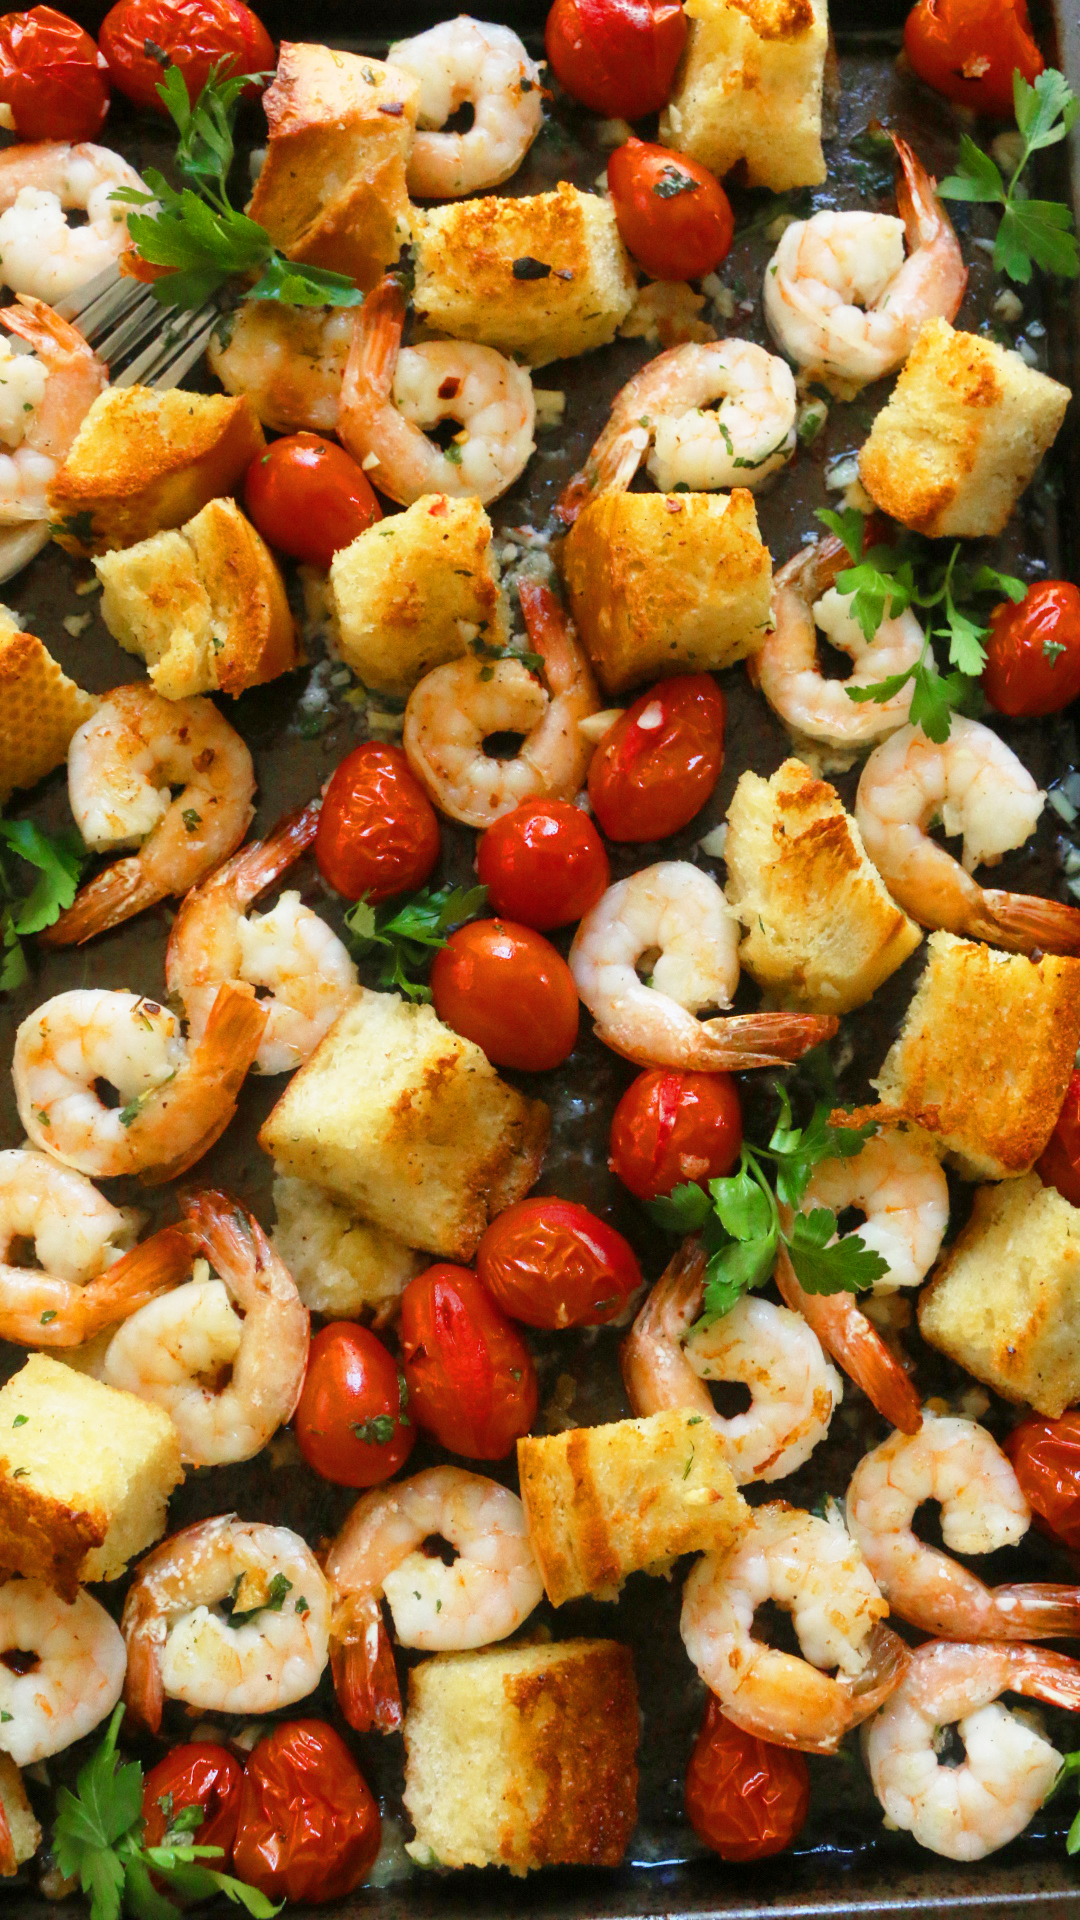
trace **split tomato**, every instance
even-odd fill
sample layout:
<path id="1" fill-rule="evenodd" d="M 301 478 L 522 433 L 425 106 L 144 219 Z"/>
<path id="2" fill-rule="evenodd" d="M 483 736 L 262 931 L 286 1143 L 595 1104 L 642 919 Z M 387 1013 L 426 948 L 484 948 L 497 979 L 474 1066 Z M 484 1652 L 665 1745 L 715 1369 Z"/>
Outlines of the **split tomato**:
<path id="1" fill-rule="evenodd" d="M 378 1806 L 348 1748 L 332 1727 L 316 1718 L 281 1723 L 256 1745 L 247 1761 L 239 1803 L 239 1825 L 234 1850 L 235 1875 L 273 1899 L 301 1903 L 322 1903 L 344 1897 L 367 1878 L 380 1848 L 381 1824 Z"/>
<path id="2" fill-rule="evenodd" d="M 641 1272 L 632 1248 L 619 1232 L 578 1203 L 556 1198 L 534 1197 L 513 1205 L 497 1216 L 484 1234 L 477 1253 L 477 1277 L 498 1304 L 514 1318 L 532 1326 L 546 1328 L 604 1324 L 618 1315 L 641 1283 Z"/>
<path id="3" fill-rule="evenodd" d="M 315 842 L 316 863 L 328 884 L 348 899 L 366 898 L 372 905 L 424 885 L 439 858 L 441 840 L 435 812 L 412 772 L 402 748 L 365 741 L 340 762 L 328 784 L 321 808 Z"/>
<path id="4" fill-rule="evenodd" d="M 737 1862 L 757 1860 L 781 1851 L 797 1837 L 808 1815 L 810 1792 L 809 1770 L 803 1752 L 773 1744 L 740 1729 L 722 1715 L 715 1696 L 710 1696 L 686 1776 L 686 1811 L 697 1835 L 726 1861 Z"/>
<path id="5" fill-rule="evenodd" d="M 179 68 L 193 102 L 216 67 L 222 75 L 271 73 L 277 63 L 273 43 L 261 21 L 241 0 L 119 0 L 105 16 L 98 38 L 115 87 L 138 106 L 165 113 L 158 91 L 167 64 Z M 256 87 L 244 91 L 254 95 Z"/>
<path id="6" fill-rule="evenodd" d="M 610 1134 L 610 1169 L 638 1198 L 649 1200 L 670 1194 L 676 1185 L 726 1176 L 738 1160 L 742 1141 L 741 1109 L 734 1081 L 725 1073 L 682 1072 L 664 1067 L 645 1071 L 634 1080 L 616 1107 Z"/>
<path id="7" fill-rule="evenodd" d="M 108 111 L 110 92 L 107 62 L 93 39 L 75 21 L 46 5 L 0 16 L 0 102 L 10 108 L 16 131 L 23 140 L 93 141 L 97 137 Z"/>
<path id="8" fill-rule="evenodd" d="M 1074 1552 L 1080 1552 L 1080 1410 L 1072 1409 L 1056 1420 L 1033 1414 L 1021 1421 L 1004 1442 L 1004 1450 L 1010 1459 L 1022 1491 L 1030 1507 L 1053 1535 Z"/>
<path id="9" fill-rule="evenodd" d="M 977 112 L 998 117 L 1011 117 L 1013 113 L 1013 72 L 1018 69 L 1026 80 L 1032 83 L 1045 64 L 1031 31 L 1025 0 L 918 0 L 905 23 L 904 44 L 909 62 L 920 78 L 948 99 Z"/>
<path id="10" fill-rule="evenodd" d="M 711 676 L 703 674 L 666 679 L 636 699 L 603 737 L 591 761 L 587 789 L 594 813 L 607 837 L 626 843 L 661 839 L 687 825 L 712 793 L 722 768 L 726 702 Z"/>
<path id="11" fill-rule="evenodd" d="M 475 1459 L 501 1459 L 530 1428 L 537 1408 L 537 1383 L 532 1359 L 524 1340 L 469 1269 L 451 1265 L 435 1265 L 409 1283 L 402 1294 L 400 1332 L 411 1410 L 418 1424 L 450 1451 Z"/>
<path id="12" fill-rule="evenodd" d="M 202 1820 L 185 1838 L 199 1846 L 221 1847 L 222 1857 L 207 1863 L 217 1870 L 230 1872 L 238 1820 L 243 1767 L 226 1747 L 206 1741 L 183 1744 L 171 1750 L 144 1778 L 142 1812 L 145 1823 L 142 1845 L 159 1846 L 181 1812 L 194 1806 L 201 1810 Z"/>

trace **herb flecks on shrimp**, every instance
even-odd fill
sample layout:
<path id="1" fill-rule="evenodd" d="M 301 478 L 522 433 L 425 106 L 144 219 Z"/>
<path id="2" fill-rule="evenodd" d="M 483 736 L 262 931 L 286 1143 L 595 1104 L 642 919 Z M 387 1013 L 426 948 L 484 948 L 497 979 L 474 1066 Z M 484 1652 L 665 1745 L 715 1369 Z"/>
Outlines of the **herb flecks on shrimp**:
<path id="1" fill-rule="evenodd" d="M 994 244 L 993 266 L 1021 285 L 1030 283 L 1034 265 L 1068 280 L 1080 274 L 1080 254 L 1071 210 L 1063 203 L 1031 199 L 1017 192 L 1020 177 L 1034 152 L 1065 140 L 1080 112 L 1080 102 L 1059 71 L 1052 68 L 1039 73 L 1032 86 L 1017 69 L 1012 76 L 1016 122 L 1023 141 L 1022 154 L 1006 186 L 998 166 L 965 134 L 961 136 L 959 170 L 941 182 L 937 191 L 942 199 L 999 204 L 1003 210 Z"/>

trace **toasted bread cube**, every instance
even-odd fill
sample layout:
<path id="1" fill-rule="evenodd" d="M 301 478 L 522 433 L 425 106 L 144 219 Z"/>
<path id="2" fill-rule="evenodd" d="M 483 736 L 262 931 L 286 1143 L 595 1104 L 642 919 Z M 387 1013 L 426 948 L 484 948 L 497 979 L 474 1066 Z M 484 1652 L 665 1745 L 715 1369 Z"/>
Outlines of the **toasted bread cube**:
<path id="1" fill-rule="evenodd" d="M 452 1867 L 502 1865 L 515 1875 L 549 1865 L 616 1866 L 621 1861 L 636 1820 L 638 1704 L 631 1650 L 610 1640 L 584 1639 L 552 1644 L 504 1647 L 437 1656 L 414 1667 L 409 1674 L 404 1802 L 417 1834 L 407 1850 L 422 1864 Z"/>
<path id="2" fill-rule="evenodd" d="M 1058 1118 L 1080 1038 L 1080 960 L 1048 955 L 1037 961 L 938 931 L 928 937 L 927 960 L 901 1030 L 874 1084 L 882 1100 L 939 1137 L 967 1178 L 1003 1179 L 1027 1173 L 1040 1155 Z"/>
<path id="3" fill-rule="evenodd" d="M 69 1599 L 80 1583 L 118 1579 L 132 1558 L 164 1534 L 168 1497 L 183 1478 L 179 1436 L 170 1416 L 157 1405 L 106 1385 L 38 1352 L 0 1389 L 0 1568 L 46 1580 Z"/>
<path id="4" fill-rule="evenodd" d="M 373 287 L 410 237 L 410 205 L 406 185 L 406 166 L 416 127 L 420 85 L 411 75 L 382 61 L 321 46 L 282 42 L 276 76 L 262 99 L 268 123 L 267 152 L 248 211 L 288 257 L 350 276 L 366 291 Z"/>
<path id="5" fill-rule="evenodd" d="M 228 394 L 248 394 L 264 425 L 283 434 L 303 430 L 334 434 L 338 424 L 342 383 L 353 330 L 353 308 L 300 308 L 273 301 L 248 299 L 222 316 L 207 345 L 207 361 Z"/>
<path id="6" fill-rule="evenodd" d="M 0 1800 L 11 1844 L 9 1849 L 0 1849 L 0 1876 L 11 1877 L 23 1863 L 33 1857 L 41 1841 L 42 1831 L 28 1800 L 20 1770 L 8 1753 L 0 1751 Z"/>
<path id="7" fill-rule="evenodd" d="M 982 537 L 1002 532 L 1019 497 L 1061 428 L 1071 390 L 1026 364 L 1020 355 L 985 337 L 953 330 L 943 318 L 925 323 L 886 406 L 878 414 L 858 459 L 861 481 L 877 505 L 896 520 L 928 537 Z"/>
<path id="8" fill-rule="evenodd" d="M 749 770 L 741 775 L 727 813 L 728 831 L 725 847 L 728 899 L 747 931 L 740 950 L 740 963 L 780 1005 L 819 1014 L 841 1014 L 863 1004 L 921 943 L 922 931 L 892 899 L 865 852 L 859 829 L 831 785 L 816 778 L 802 762 L 790 757 L 768 781 Z"/>
<path id="9" fill-rule="evenodd" d="M 370 526 L 333 558 L 330 576 L 340 654 L 369 690 L 404 699 L 429 670 L 466 652 L 473 641 L 500 649 L 506 643 L 508 623 L 492 541 L 492 525 L 478 499 L 425 494 L 404 512 Z"/>
<path id="10" fill-rule="evenodd" d="M 679 1554 L 724 1550 L 738 1536 L 749 1512 L 726 1462 L 719 1434 L 701 1415 L 688 1408 L 517 1442 L 520 1487 L 532 1546 L 548 1597 L 555 1607 L 585 1594 L 613 1600 L 629 1573 L 642 1570 L 665 1574 Z"/>
<path id="11" fill-rule="evenodd" d="M 459 201 L 414 215 L 416 277 L 413 298 L 416 311 L 451 338 L 485 343 L 537 367 L 561 358 L 579 355 L 610 342 L 633 303 L 637 281 L 619 234 L 610 200 L 582 192 L 563 180 L 553 192 L 515 198 L 493 196 Z"/>
<path id="12" fill-rule="evenodd" d="M 697 159 L 720 176 L 743 160 L 748 184 L 779 192 L 825 181 L 826 169 L 821 142 L 823 77 L 829 38 L 827 0 L 684 0 L 690 30 L 670 101 L 660 120 L 660 141 Z"/>
<path id="13" fill-rule="evenodd" d="M 383 1230 L 410 1245 L 452 1260 L 470 1260 L 491 1217 L 526 1194 L 538 1176 L 548 1138 L 549 1112 L 543 1102 L 526 1098 L 501 1080 L 479 1047 L 443 1026 L 430 1006 L 410 1003 L 396 995 L 365 990 L 343 1012 L 305 1065 L 294 1075 L 263 1126 L 258 1140 L 286 1175 L 316 1183 Z"/>
<path id="14" fill-rule="evenodd" d="M 760 537 L 753 494 L 739 487 L 729 494 L 606 493 L 585 505 L 562 548 L 561 562 L 574 618 L 604 691 L 612 695 L 658 677 L 727 667 L 762 647 L 769 624 L 772 577 L 771 557 Z"/>
<path id="15" fill-rule="evenodd" d="M 1053 1419 L 1080 1398 L 1080 1345 L 1075 1334 L 1080 1317 L 1080 1212 L 1034 1173 L 977 1191 L 971 1218 L 919 1297 L 918 1318 L 923 1338 L 1008 1399 L 1028 1404 Z"/>
<path id="16" fill-rule="evenodd" d="M 355 1218 L 328 1194 L 310 1182 L 277 1175 L 272 1192 L 277 1217 L 271 1238 L 295 1282 L 301 1299 L 311 1311 L 333 1318 L 358 1318 L 370 1310 L 382 1318 L 426 1262 L 394 1236 Z"/>
<path id="17" fill-rule="evenodd" d="M 37 637 L 19 630 L 5 608 L 0 623 L 0 805 L 4 805 L 14 790 L 31 787 L 65 760 L 72 735 L 97 707 L 97 700 L 68 677 Z"/>

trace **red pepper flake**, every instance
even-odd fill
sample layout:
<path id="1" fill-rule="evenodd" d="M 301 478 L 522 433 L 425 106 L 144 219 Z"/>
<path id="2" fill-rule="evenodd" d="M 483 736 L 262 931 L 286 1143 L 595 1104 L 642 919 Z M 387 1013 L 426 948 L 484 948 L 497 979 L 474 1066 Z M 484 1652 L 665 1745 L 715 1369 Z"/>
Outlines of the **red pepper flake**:
<path id="1" fill-rule="evenodd" d="M 461 384 L 460 378 L 455 376 L 447 376 L 441 383 L 437 391 L 440 399 L 451 399 L 456 397 L 460 390 Z"/>

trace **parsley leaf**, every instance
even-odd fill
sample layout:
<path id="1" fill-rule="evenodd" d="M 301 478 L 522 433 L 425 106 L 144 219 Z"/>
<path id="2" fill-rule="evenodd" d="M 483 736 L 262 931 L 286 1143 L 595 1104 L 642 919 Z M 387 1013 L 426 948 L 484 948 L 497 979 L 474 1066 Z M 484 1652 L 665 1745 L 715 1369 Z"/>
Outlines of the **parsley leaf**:
<path id="1" fill-rule="evenodd" d="M 38 877 L 27 895 L 19 895 L 2 860 L 0 864 L 0 991 L 8 991 L 23 984 L 30 974 L 20 939 L 54 924 L 62 911 L 72 904 L 88 853 L 79 834 L 73 830 L 50 837 L 29 820 L 0 821 L 0 844 L 37 870 Z"/>
<path id="2" fill-rule="evenodd" d="M 379 976 L 379 986 L 398 990 L 411 1000 L 431 1001 L 430 988 L 409 976 L 445 944 L 451 931 L 475 916 L 487 901 L 487 888 L 479 886 L 468 889 L 446 886 L 435 890 L 424 888 L 402 902 L 391 902 L 379 907 L 370 906 L 365 896 L 344 915 L 356 954 L 363 956 L 379 945 L 387 950 Z"/>
<path id="3" fill-rule="evenodd" d="M 1017 190 L 1020 177 L 1034 152 L 1062 141 L 1076 121 L 1080 103 L 1059 71 L 1050 67 L 1029 84 L 1018 70 L 1013 75 L 1014 105 L 1017 125 L 1024 141 L 1020 159 L 1007 186 L 998 167 L 966 134 L 962 138 L 957 172 L 941 182 L 937 190 L 941 198 L 1001 205 L 1003 209 L 994 245 L 993 265 L 1019 284 L 1029 284 L 1034 265 L 1068 280 L 1080 275 L 1080 255 L 1071 210 L 1062 203 L 1027 198 Z"/>
<path id="4" fill-rule="evenodd" d="M 1080 1752 L 1073 1752 L 1064 1756 L 1061 1766 L 1046 1796 L 1045 1805 L 1069 1782 L 1080 1775 Z M 1066 1838 L 1066 1851 L 1071 1856 L 1080 1852 L 1080 1811 L 1071 1822 Z"/>
<path id="5" fill-rule="evenodd" d="M 281 1612 L 287 1595 L 292 1589 L 292 1582 L 280 1571 L 271 1577 L 265 1599 L 248 1608 L 237 1610 L 234 1604 L 227 1616 L 227 1625 L 235 1630 L 248 1623 L 259 1615 L 268 1612 Z M 234 1603 L 245 1577 L 241 1574 L 237 1578 L 232 1595 Z"/>

